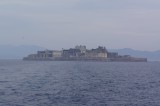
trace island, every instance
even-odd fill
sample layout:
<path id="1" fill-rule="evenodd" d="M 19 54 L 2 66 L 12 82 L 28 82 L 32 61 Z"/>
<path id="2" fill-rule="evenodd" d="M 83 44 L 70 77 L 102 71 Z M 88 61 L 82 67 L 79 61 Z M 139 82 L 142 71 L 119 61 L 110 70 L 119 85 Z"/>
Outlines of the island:
<path id="1" fill-rule="evenodd" d="M 29 60 L 46 61 L 91 61 L 108 62 L 147 62 L 147 58 L 145 58 L 133 57 L 129 55 L 120 55 L 116 52 L 109 52 L 105 47 L 101 46 L 97 47 L 99 48 L 91 49 L 87 49 L 86 46 L 78 45 L 80 46 L 75 46 L 75 48 L 66 49 L 58 50 L 51 50 L 37 51 L 37 53 L 35 54 L 31 54 L 26 57 L 23 58 L 23 60 Z"/>

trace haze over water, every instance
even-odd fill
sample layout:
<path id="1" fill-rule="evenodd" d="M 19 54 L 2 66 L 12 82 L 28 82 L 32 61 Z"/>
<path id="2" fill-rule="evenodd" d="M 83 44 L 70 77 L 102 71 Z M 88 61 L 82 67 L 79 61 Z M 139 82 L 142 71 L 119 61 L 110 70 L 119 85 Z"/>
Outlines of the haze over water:
<path id="1" fill-rule="evenodd" d="M 128 63 L 122 62 L 118 63 L 110 62 L 112 63 L 102 62 L 71 62 L 37 61 L 32 61 L 10 60 L 1 60 L 0 63 L 0 106 L 158 106 L 160 103 L 160 78 L 159 80 L 160 72 L 160 62 L 135 63 Z"/>

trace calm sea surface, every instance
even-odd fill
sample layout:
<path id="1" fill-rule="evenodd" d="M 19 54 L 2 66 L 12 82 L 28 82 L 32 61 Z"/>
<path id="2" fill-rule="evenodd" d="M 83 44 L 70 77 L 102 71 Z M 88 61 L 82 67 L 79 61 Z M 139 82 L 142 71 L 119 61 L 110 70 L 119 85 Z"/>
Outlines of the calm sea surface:
<path id="1" fill-rule="evenodd" d="M 124 63 L 122 62 L 118 63 L 110 62 L 112 63 L 98 62 L 72 62 L 36 61 L 9 60 L 8 60 L 0 60 L 0 106 L 160 106 L 160 62 L 136 63 Z"/>

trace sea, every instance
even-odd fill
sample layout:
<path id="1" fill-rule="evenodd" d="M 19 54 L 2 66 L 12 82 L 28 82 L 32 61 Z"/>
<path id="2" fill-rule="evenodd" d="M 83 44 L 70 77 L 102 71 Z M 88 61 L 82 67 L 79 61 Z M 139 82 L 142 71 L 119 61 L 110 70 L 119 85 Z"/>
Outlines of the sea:
<path id="1" fill-rule="evenodd" d="M 160 106 L 160 62 L 96 62 L 74 61 L 34 61 L 12 60 L 0 60 L 0 106 Z"/>

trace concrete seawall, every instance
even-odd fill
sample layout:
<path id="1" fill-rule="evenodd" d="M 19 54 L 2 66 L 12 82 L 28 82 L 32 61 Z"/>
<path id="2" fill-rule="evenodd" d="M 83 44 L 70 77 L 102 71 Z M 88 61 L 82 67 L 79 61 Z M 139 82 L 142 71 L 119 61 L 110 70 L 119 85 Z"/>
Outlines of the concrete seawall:
<path id="1" fill-rule="evenodd" d="M 132 58 L 134 57 L 126 58 L 83 58 L 85 57 L 81 58 L 74 57 L 70 58 L 29 58 L 27 57 L 22 60 L 30 60 L 34 61 L 32 60 L 39 61 L 92 61 L 107 62 L 147 62 L 147 58 Z"/>

